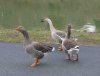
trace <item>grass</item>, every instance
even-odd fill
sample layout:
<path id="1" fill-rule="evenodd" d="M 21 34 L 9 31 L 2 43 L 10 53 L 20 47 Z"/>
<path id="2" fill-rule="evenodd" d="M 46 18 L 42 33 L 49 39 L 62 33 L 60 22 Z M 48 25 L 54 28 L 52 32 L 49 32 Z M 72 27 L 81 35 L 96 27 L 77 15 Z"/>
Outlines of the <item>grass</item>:
<path id="1" fill-rule="evenodd" d="M 78 41 L 80 45 L 99 45 L 100 43 L 100 33 L 91 33 L 77 32 L 73 32 L 73 35 L 77 37 L 79 41 Z M 21 33 L 20 33 L 14 29 L 7 29 L 1 28 L 0 31 L 0 42 L 11 42 L 18 43 L 23 41 L 23 37 Z M 51 37 L 50 31 L 43 29 L 38 29 L 36 30 L 37 29 L 29 31 L 28 30 L 30 38 L 35 41 L 41 42 L 52 43 L 59 43 L 54 41 L 53 40 Z"/>
<path id="2" fill-rule="evenodd" d="M 92 33 L 80 32 L 73 32 L 75 33 L 73 34 L 78 36 L 79 44 L 86 45 L 100 45 L 100 33 Z"/>
<path id="3" fill-rule="evenodd" d="M 57 28 L 62 29 L 66 24 L 71 23 L 76 27 L 77 25 L 77 28 L 82 26 L 87 22 L 89 22 L 94 23 L 94 19 L 99 19 L 100 17 L 100 0 L 80 0 L 82 1 L 78 0 L 0 0 L 0 25 L 2 25 L 2 27 L 5 27 L 10 29 L 16 27 L 14 26 L 23 25 L 25 26 L 29 29 L 31 29 L 26 26 L 30 25 L 34 26 L 35 28 L 38 27 L 40 26 L 38 25 L 43 25 L 40 22 L 40 20 L 41 18 L 46 16 L 51 18 L 53 22 Z"/>
<path id="4" fill-rule="evenodd" d="M 0 41 L 3 42 L 13 42 L 17 43 L 18 42 L 22 42 L 23 38 L 22 34 L 17 31 L 14 29 L 7 29 L 1 28 L 0 31 Z M 38 30 L 28 31 L 31 39 L 36 41 L 43 42 L 48 42 L 48 43 L 52 42 L 52 40 L 50 36 L 50 31 L 43 31 L 39 29 Z M 37 33 L 37 31 L 38 31 L 38 32 Z"/>
<path id="5" fill-rule="evenodd" d="M 0 41 L 11 42 L 21 42 L 22 40 L 22 35 L 13 29 L 14 28 L 19 25 L 24 26 L 28 29 L 30 33 L 30 37 L 34 40 L 44 42 L 55 42 L 51 39 L 50 32 L 51 31 L 47 31 L 49 30 L 44 31 L 44 23 L 42 23 L 41 24 L 40 19 L 46 16 L 47 17 L 51 18 L 51 19 L 53 22 L 54 26 L 58 29 L 64 29 L 68 23 L 72 23 L 73 24 L 73 28 L 77 28 L 77 29 L 81 27 L 88 22 L 90 22 L 94 24 L 96 24 L 98 30 L 100 31 L 100 0 L 0 0 Z M 100 34 L 98 33 L 93 34 L 81 33 L 76 32 L 73 34 L 77 35 L 75 34 L 79 35 L 79 40 L 80 44 L 96 44 L 100 43 Z"/>

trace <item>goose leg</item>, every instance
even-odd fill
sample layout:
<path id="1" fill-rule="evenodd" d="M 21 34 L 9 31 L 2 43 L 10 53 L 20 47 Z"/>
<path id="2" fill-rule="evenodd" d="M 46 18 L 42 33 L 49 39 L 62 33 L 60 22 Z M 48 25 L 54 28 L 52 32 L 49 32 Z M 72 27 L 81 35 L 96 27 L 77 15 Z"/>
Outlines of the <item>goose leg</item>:
<path id="1" fill-rule="evenodd" d="M 67 51 L 66 59 L 69 60 L 70 60 L 70 55 Z"/>
<path id="2" fill-rule="evenodd" d="M 74 60 L 74 61 L 78 61 L 78 54 L 76 54 Z"/>
<path id="3" fill-rule="evenodd" d="M 62 40 L 59 40 L 60 46 L 58 48 L 59 51 L 62 51 L 63 49 L 62 44 Z"/>
<path id="4" fill-rule="evenodd" d="M 58 48 L 59 51 L 63 51 L 62 45 L 60 43 L 60 46 Z"/>
<path id="5" fill-rule="evenodd" d="M 32 65 L 31 63 L 31 67 L 36 67 L 38 62 L 38 58 L 34 58 L 34 61 Z"/>
<path id="6" fill-rule="evenodd" d="M 71 55 L 67 54 L 66 59 L 69 60 L 70 60 L 70 56 Z"/>
<path id="7" fill-rule="evenodd" d="M 38 58 L 37 65 L 40 64 L 40 60 Z"/>

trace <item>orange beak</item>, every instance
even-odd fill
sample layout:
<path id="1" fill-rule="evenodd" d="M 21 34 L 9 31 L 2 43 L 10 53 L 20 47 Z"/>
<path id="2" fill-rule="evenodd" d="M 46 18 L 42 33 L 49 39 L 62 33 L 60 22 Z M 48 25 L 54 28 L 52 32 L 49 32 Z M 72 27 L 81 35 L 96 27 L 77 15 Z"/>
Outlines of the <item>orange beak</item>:
<path id="1" fill-rule="evenodd" d="M 20 31 L 20 27 L 18 27 L 14 28 L 18 31 Z"/>

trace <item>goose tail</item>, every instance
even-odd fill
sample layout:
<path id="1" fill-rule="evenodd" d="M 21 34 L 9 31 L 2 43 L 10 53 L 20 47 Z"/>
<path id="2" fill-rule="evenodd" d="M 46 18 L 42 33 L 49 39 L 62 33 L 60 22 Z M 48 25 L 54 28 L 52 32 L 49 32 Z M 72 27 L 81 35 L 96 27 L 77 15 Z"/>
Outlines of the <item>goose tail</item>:
<path id="1" fill-rule="evenodd" d="M 68 24 L 68 28 L 67 31 L 68 29 L 67 36 L 68 40 L 71 36 L 71 24 Z"/>
<path id="2" fill-rule="evenodd" d="M 55 47 L 53 47 L 51 51 L 53 51 L 51 52 L 55 51 Z"/>

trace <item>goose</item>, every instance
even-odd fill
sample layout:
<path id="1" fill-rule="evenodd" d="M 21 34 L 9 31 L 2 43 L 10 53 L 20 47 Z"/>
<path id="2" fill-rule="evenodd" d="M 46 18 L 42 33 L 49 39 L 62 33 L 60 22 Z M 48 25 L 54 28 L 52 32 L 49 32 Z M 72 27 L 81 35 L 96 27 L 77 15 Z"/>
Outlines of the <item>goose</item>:
<path id="1" fill-rule="evenodd" d="M 72 59 L 76 61 L 78 61 L 78 57 L 79 47 L 77 43 L 77 40 L 73 38 L 71 38 L 71 25 L 68 25 L 68 30 L 67 37 L 65 38 L 61 37 L 58 35 L 57 35 L 62 41 L 62 47 L 65 52 L 66 53 L 67 53 L 66 59 L 68 60 Z"/>
<path id="2" fill-rule="evenodd" d="M 51 37 L 54 39 L 52 40 L 59 41 L 60 45 L 62 42 L 62 40 L 56 35 L 59 35 L 61 37 L 66 37 L 67 36 L 66 32 L 58 30 L 54 27 L 52 22 L 50 18 L 45 18 L 40 21 L 42 22 L 47 22 L 49 25 L 51 33 Z M 60 46 L 59 49 L 62 50 L 62 46 Z"/>
<path id="3" fill-rule="evenodd" d="M 83 26 L 80 30 L 88 33 L 92 33 L 96 32 L 96 26 L 91 24 L 92 23 L 87 23 L 87 24 Z"/>
<path id="4" fill-rule="evenodd" d="M 16 30 L 20 32 L 21 33 L 22 33 L 24 40 L 23 42 L 25 50 L 26 50 L 26 52 L 34 58 L 33 62 L 31 66 L 32 67 L 34 67 L 38 65 L 39 63 L 40 65 L 40 59 L 42 59 L 44 57 L 45 53 L 50 52 L 55 50 L 55 48 L 51 46 L 44 43 L 40 43 L 35 41 L 31 41 L 31 38 L 30 40 L 29 35 L 26 29 L 22 26 L 18 26 L 17 28 L 16 26 Z"/>

